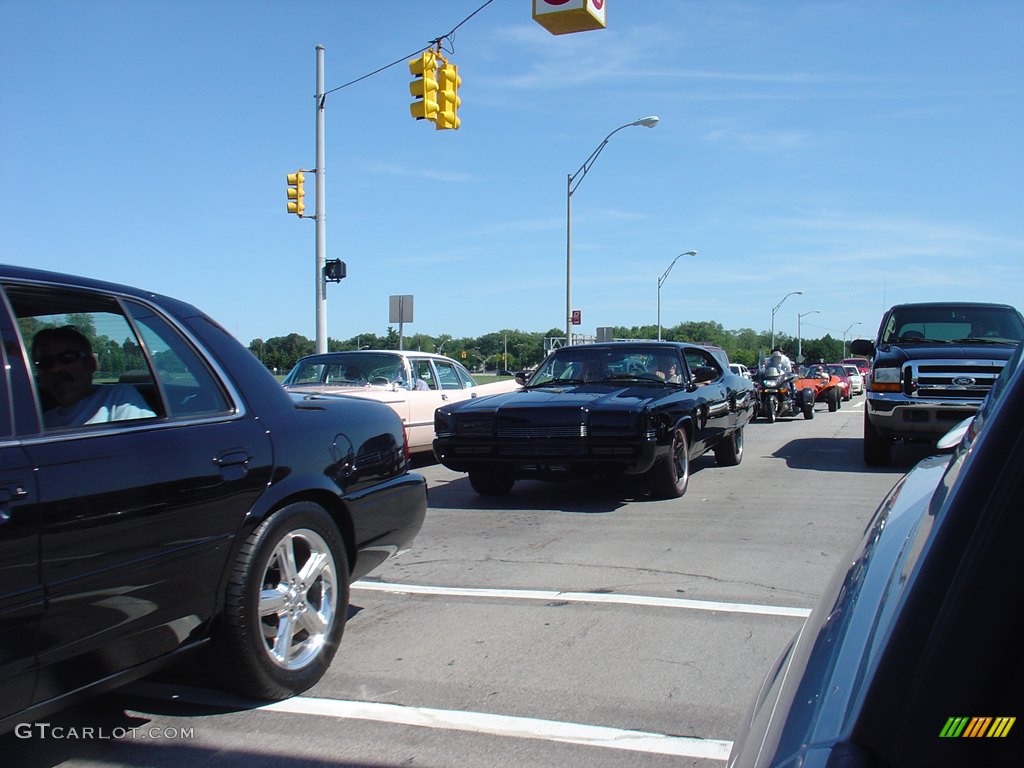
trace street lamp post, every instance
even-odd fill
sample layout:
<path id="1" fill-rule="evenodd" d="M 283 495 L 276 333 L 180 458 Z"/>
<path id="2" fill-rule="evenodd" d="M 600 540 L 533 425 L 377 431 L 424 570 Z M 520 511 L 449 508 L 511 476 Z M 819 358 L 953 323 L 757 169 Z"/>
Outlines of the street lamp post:
<path id="1" fill-rule="evenodd" d="M 847 353 L 846 350 L 846 337 L 849 331 L 855 326 L 862 323 L 859 321 L 855 321 L 843 331 L 843 357 L 845 358 Z"/>
<path id="2" fill-rule="evenodd" d="M 774 318 L 776 313 L 788 297 L 794 295 L 802 295 L 803 291 L 794 291 L 785 295 L 775 307 L 774 306 L 771 312 L 771 348 L 774 349 L 775 345 Z"/>
<path id="3" fill-rule="evenodd" d="M 696 251 L 691 250 L 680 254 L 675 257 L 669 266 L 657 281 L 657 340 L 660 342 L 662 338 L 661 313 L 660 308 L 660 291 L 663 284 L 666 280 L 675 263 L 683 256 L 696 256 Z"/>
<path id="4" fill-rule="evenodd" d="M 565 346 L 571 345 L 572 333 L 572 249 L 571 202 L 573 194 L 599 155 L 613 135 L 626 127 L 641 126 L 652 128 L 658 124 L 659 120 L 658 116 L 648 116 L 621 126 L 607 135 L 604 139 L 578 169 L 567 177 L 567 230 L 566 253 L 566 335 Z"/>
<path id="5" fill-rule="evenodd" d="M 820 310 L 813 310 L 808 312 L 798 314 L 798 346 L 797 357 L 796 359 L 798 363 L 802 363 L 802 347 L 801 324 L 801 318 L 811 314 L 820 313 Z"/>

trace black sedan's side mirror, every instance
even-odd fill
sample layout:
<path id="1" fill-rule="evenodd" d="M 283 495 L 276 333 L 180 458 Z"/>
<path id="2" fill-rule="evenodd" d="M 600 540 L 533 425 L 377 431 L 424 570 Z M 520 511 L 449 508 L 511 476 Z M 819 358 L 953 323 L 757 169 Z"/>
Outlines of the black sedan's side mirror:
<path id="1" fill-rule="evenodd" d="M 525 386 L 528 378 L 528 372 L 524 371 L 515 372 L 514 379 L 518 385 Z"/>
<path id="2" fill-rule="evenodd" d="M 693 369 L 694 378 L 694 382 L 698 384 L 706 383 L 717 379 L 719 375 L 719 371 L 713 367 L 709 366 L 701 366 Z"/>

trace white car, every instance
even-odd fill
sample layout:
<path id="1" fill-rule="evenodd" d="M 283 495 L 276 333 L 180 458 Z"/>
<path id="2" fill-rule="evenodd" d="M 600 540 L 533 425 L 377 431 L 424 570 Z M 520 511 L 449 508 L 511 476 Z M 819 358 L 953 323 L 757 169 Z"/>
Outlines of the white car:
<path id="1" fill-rule="evenodd" d="M 850 395 L 856 395 L 863 394 L 865 390 L 864 376 L 856 366 L 851 364 L 843 364 L 843 369 L 845 370 L 850 381 Z"/>
<path id="2" fill-rule="evenodd" d="M 729 367 L 733 373 L 744 377 L 749 379 L 752 378 L 751 374 L 748 368 L 744 364 L 736 363 L 730 363 Z"/>
<path id="3" fill-rule="evenodd" d="M 434 412 L 441 405 L 461 400 L 512 391 L 520 386 L 512 379 L 479 386 L 461 363 L 439 354 L 411 351 L 383 350 L 359 350 L 312 355 L 301 358 L 282 382 L 288 391 L 312 395 L 345 395 L 375 400 L 385 403 L 398 413 L 406 427 L 410 452 L 426 452 L 431 450 L 434 436 Z"/>

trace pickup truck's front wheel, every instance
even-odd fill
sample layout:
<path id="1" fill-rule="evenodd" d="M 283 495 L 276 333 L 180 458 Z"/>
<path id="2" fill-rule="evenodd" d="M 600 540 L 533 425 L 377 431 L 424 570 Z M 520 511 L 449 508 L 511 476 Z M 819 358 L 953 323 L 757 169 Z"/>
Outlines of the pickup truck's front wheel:
<path id="1" fill-rule="evenodd" d="M 865 408 L 863 438 L 863 461 L 870 466 L 887 466 L 891 461 L 892 440 L 883 434 L 871 424 L 866 408 Z"/>

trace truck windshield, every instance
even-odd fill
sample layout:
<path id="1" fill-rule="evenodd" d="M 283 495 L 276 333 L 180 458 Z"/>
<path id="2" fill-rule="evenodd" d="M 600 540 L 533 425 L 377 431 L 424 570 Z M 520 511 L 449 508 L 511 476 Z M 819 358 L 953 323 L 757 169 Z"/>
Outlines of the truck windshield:
<path id="1" fill-rule="evenodd" d="M 882 342 L 892 344 L 923 343 L 961 343 L 966 342 L 1008 344 L 1017 344 L 1024 338 L 1024 326 L 1018 313 L 1009 307 L 973 307 L 961 305 L 894 308 L 888 319 L 882 337 Z"/>

